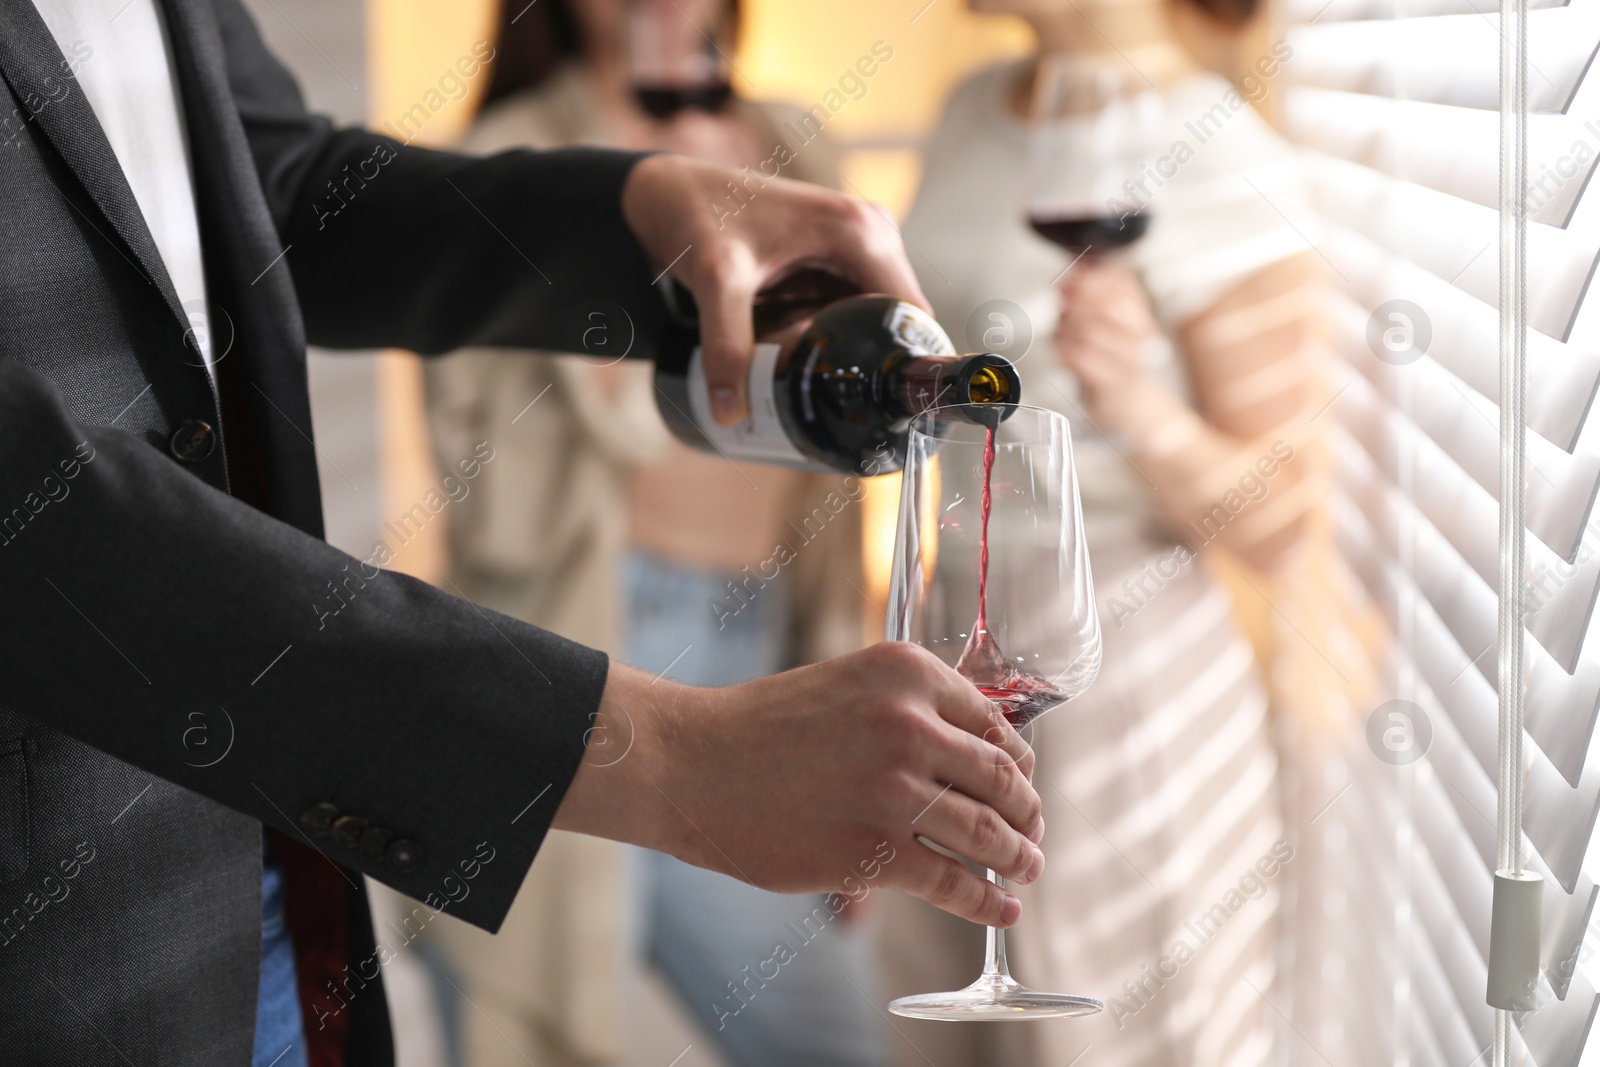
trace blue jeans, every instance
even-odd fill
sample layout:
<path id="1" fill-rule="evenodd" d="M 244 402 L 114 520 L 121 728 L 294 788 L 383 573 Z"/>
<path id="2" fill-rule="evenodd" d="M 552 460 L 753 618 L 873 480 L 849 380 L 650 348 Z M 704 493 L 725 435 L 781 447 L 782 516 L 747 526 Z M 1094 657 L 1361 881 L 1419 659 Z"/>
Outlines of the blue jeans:
<path id="1" fill-rule="evenodd" d="M 257 1014 L 252 1067 L 307 1067 L 306 1046 L 298 997 L 294 949 L 285 920 L 283 871 L 263 836 L 262 944 Z"/>
<path id="2" fill-rule="evenodd" d="M 688 1008 L 737 1067 L 871 1067 L 887 1063 L 890 1057 L 872 1001 L 877 984 L 869 935 L 839 919 L 820 924 L 813 916 L 829 914 L 823 897 L 774 894 L 652 851 L 636 850 L 643 946 Z M 784 666 L 789 608 L 783 575 L 761 588 L 749 587 L 735 615 L 727 609 L 740 604 L 728 587 L 729 576 L 691 570 L 637 554 L 628 563 L 628 661 L 638 667 L 696 685 L 729 685 L 777 672 Z M 774 962 L 779 941 L 790 950 Z"/>

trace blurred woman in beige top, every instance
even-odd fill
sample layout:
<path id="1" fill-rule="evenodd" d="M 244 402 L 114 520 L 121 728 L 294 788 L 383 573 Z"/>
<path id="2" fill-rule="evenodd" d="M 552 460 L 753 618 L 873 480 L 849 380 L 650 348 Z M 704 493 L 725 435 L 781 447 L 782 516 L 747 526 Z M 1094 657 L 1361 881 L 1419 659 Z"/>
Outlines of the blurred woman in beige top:
<path id="1" fill-rule="evenodd" d="M 502 350 L 467 350 L 427 367 L 427 403 L 437 449 L 444 462 L 486 440 L 497 450 L 471 495 L 451 510 L 451 580 L 468 598 L 688 683 L 730 684 L 850 650 L 863 644 L 858 481 L 769 467 L 744 466 L 679 445 L 660 421 L 649 365 L 578 357 L 529 358 Z M 735 1064 L 879 1064 L 886 1056 L 871 1007 L 850 985 L 871 990 L 870 948 L 857 924 L 841 919 L 796 949 L 777 981 L 748 980 L 771 956 L 788 923 L 831 912 L 822 898 L 777 896 L 673 860 L 588 838 L 552 833 L 498 937 L 442 920 L 433 938 L 472 1006 L 458 1013 L 466 1064 L 602 1064 L 624 1053 L 627 960 L 640 944 L 721 1050 Z M 474 152 L 580 144 L 668 150 L 753 168 L 792 136 L 781 127 L 800 111 L 733 98 L 652 118 L 635 99 L 628 66 L 629 0 L 515 0 L 505 10 L 489 102 L 463 147 Z M 702 44 L 695 22 L 730 52 L 737 7 L 726 0 L 643 0 L 686 28 L 689 46 Z M 796 148 L 785 176 L 836 185 L 837 157 L 821 138 Z M 627 737 L 591 739 L 591 760 L 626 759 Z M 817 532 L 816 506 L 835 491 L 852 502 Z M 796 551 L 776 579 L 765 565 L 781 543 Z"/>
<path id="2" fill-rule="evenodd" d="M 1251 17 L 1256 0 L 969 0 L 974 10 L 1022 16 L 1036 32 L 1042 54 L 981 71 L 955 91 L 927 153 L 924 180 L 904 233 L 930 266 L 924 285 L 942 322 L 959 342 L 985 347 L 1033 333 L 1031 350 L 1014 351 L 1028 402 L 1058 408 L 1070 421 L 1105 645 L 1101 675 L 1087 694 L 1038 723 L 1036 783 L 1044 800 L 1049 863 L 1041 880 L 1019 891 L 1027 907 L 1007 946 L 1017 979 L 1034 988 L 1101 997 L 1107 1010 L 1085 1020 L 997 1028 L 904 1024 L 910 1042 L 941 1041 L 942 1065 L 1011 1063 L 1119 1067 L 1240 1067 L 1276 1062 L 1275 970 L 1278 899 L 1294 851 L 1284 839 L 1266 697 L 1252 649 L 1233 622 L 1227 593 L 1207 575 L 1203 560 L 1219 550 L 1258 570 L 1274 570 L 1293 556 L 1321 490 L 1310 463 L 1324 291 L 1300 160 L 1251 106 L 1280 85 L 1294 54 L 1286 41 L 1264 44 L 1238 87 L 1203 69 L 1177 44 L 1180 19 L 1217 35 Z M 1132 72 L 1160 98 L 1163 127 L 1147 131 L 1159 155 L 1124 206 L 1148 218 L 1147 234 L 1122 251 L 1079 259 L 1033 234 L 1027 224 L 1028 111 L 1036 74 L 1045 58 L 1088 84 L 1102 71 Z M 891 993 L 925 992 L 966 983 L 982 933 L 912 904 L 889 903 L 884 964 Z M 902 1064 L 923 1062 L 902 1046 Z"/>

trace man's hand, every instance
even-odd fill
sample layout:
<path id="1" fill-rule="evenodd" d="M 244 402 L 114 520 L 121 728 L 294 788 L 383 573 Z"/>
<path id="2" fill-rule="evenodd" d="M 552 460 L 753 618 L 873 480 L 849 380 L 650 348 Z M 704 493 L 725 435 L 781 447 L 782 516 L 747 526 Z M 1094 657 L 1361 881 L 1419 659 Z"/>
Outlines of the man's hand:
<path id="1" fill-rule="evenodd" d="M 669 155 L 655 155 L 638 162 L 623 187 L 623 216 L 651 260 L 681 281 L 695 297 L 703 330 L 704 363 L 715 418 L 724 425 L 740 420 L 746 411 L 745 374 L 753 346 L 752 315 L 754 295 L 800 267 L 824 269 L 868 292 L 888 293 L 928 307 L 905 255 L 899 233 L 885 215 L 863 201 L 812 185 Z M 747 204 L 734 215 L 727 210 L 730 181 Z"/>
<path id="2" fill-rule="evenodd" d="M 559 828 L 640 844 L 775 891 L 848 893 L 861 884 L 899 889 L 973 922 L 1009 927 L 1022 911 L 1019 900 L 918 841 L 920 836 L 1025 885 L 1043 871 L 1041 800 L 1030 783 L 1034 754 L 993 706 L 953 670 L 914 644 L 884 643 L 851 655 L 727 689 L 697 689 L 660 680 L 614 663 L 586 758 L 555 819 Z"/>

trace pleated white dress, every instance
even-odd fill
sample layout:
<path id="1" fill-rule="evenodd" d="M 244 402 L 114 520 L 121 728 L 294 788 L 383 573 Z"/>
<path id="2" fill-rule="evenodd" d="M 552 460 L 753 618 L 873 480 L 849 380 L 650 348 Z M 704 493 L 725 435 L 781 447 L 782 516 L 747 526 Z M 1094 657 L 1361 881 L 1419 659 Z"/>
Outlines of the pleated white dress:
<path id="1" fill-rule="evenodd" d="M 1034 729 L 1050 863 L 1041 881 L 1020 891 L 1026 914 L 1009 939 L 1014 974 L 1033 988 L 1100 997 L 1109 1010 L 1086 1020 L 986 1025 L 896 1022 L 902 1064 L 1110 1067 L 1244 1067 L 1273 1062 L 1280 1023 L 1273 1006 L 1279 888 L 1293 853 L 1284 843 L 1266 695 L 1252 649 L 1234 626 L 1228 596 L 1185 551 L 1156 508 L 1150 486 L 1117 444 L 1097 432 L 1079 405 L 1075 385 L 1056 360 L 1052 334 L 1060 306 L 1054 283 L 1071 257 L 1034 236 L 1024 223 L 1027 129 L 1007 105 L 1019 68 L 1010 64 L 981 72 L 958 90 L 928 151 L 925 179 L 903 234 L 939 319 L 969 351 L 1006 341 L 1003 300 L 1023 308 L 1034 337 L 1020 364 L 1025 402 L 1058 409 L 1070 418 L 1105 642 L 1102 674 L 1085 696 L 1043 718 Z M 1184 140 L 1192 150 L 1150 200 L 1149 234 L 1125 254 L 1168 333 L 1264 267 L 1305 252 L 1306 202 L 1292 150 L 1218 77 L 1194 76 L 1164 89 L 1169 144 Z M 884 951 L 892 995 L 954 987 L 971 980 L 981 961 L 982 931 L 913 901 L 885 902 Z M 1182 362 L 1165 339 L 1147 352 L 1149 369 L 1188 396 Z"/>

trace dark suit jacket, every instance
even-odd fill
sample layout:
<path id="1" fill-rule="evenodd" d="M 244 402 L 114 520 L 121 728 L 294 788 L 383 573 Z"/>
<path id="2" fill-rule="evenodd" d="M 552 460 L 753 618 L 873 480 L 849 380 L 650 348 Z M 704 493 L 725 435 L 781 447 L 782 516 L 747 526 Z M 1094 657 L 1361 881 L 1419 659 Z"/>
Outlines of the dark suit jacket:
<path id="1" fill-rule="evenodd" d="M 292 920 L 325 919 L 321 943 L 300 946 L 303 994 L 321 997 L 309 1029 L 335 1028 L 355 1065 L 386 1061 L 389 1041 L 379 971 L 358 887 L 363 873 L 491 931 L 500 923 L 577 767 L 608 667 L 605 656 L 343 555 L 323 543 L 304 358 L 306 340 L 330 347 L 400 346 L 432 354 L 468 344 L 560 349 L 597 301 L 629 311 L 641 356 L 663 313 L 646 261 L 620 215 L 620 189 L 635 157 L 591 151 L 516 152 L 478 161 L 418 149 L 313 116 L 234 0 L 162 0 L 180 78 L 208 280 L 220 390 L 187 344 L 185 315 L 102 130 L 30 0 L 0 3 L 0 376 L 0 991 L 0 1064 L 248 1064 L 259 951 L 262 823 L 329 858 L 286 846 Z M 325 615 L 335 585 L 347 607 Z"/>

